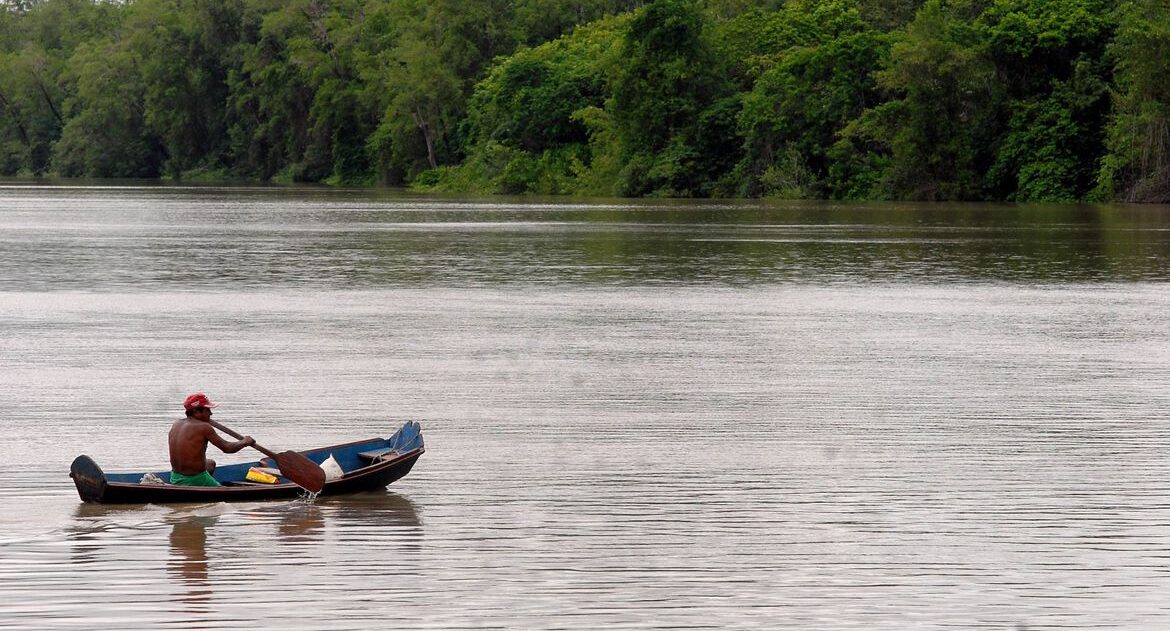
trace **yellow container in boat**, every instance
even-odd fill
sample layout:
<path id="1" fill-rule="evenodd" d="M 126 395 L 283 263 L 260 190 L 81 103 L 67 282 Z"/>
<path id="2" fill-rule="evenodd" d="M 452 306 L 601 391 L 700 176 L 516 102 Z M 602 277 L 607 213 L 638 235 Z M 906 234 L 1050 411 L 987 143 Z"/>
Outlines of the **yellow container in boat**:
<path id="1" fill-rule="evenodd" d="M 250 481 L 264 483 L 276 483 L 278 479 L 277 477 L 251 466 L 246 475 L 246 479 Z"/>

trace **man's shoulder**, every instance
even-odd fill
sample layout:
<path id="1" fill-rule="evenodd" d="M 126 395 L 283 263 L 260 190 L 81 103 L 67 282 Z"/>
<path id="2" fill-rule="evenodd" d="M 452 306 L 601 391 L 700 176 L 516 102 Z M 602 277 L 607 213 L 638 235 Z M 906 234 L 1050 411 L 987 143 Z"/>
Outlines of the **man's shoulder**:
<path id="1" fill-rule="evenodd" d="M 173 422 L 172 429 L 176 430 L 193 431 L 205 432 L 211 429 L 210 425 L 191 418 L 181 418 Z"/>

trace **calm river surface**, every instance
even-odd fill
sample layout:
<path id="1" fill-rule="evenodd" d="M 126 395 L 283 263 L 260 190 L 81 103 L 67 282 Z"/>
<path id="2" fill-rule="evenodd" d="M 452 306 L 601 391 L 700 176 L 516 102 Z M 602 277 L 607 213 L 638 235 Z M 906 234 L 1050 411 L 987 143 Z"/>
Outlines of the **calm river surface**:
<path id="1" fill-rule="evenodd" d="M 0 624 L 5 629 L 860 629 L 1168 629 L 1170 616 L 1170 208 L 1154 206 L 863 205 L 735 202 L 592 202 L 425 197 L 386 192 L 276 188 L 8 185 L 0 185 Z M 381 493 L 293 502 L 110 507 L 81 504 L 67 474 L 72 458 L 87 453 L 109 472 L 166 468 L 166 430 L 193 391 L 205 391 L 221 403 L 215 418 L 278 452 L 389 434 L 407 418 L 421 422 L 428 450 L 410 474 Z M 219 462 L 254 460 L 243 451 Z"/>

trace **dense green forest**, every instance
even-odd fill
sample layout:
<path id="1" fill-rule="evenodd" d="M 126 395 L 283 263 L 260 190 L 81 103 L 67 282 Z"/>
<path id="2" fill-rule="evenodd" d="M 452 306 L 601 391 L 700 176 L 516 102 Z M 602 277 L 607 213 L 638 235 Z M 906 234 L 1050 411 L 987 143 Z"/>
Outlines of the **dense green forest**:
<path id="1" fill-rule="evenodd" d="M 1170 201 L 1170 4 L 1158 0 L 472 0 L 0 0 L 0 174 L 201 179 L 242 179 L 389 185 L 466 192 L 647 196 L 963 200 L 1085 200 Z"/>

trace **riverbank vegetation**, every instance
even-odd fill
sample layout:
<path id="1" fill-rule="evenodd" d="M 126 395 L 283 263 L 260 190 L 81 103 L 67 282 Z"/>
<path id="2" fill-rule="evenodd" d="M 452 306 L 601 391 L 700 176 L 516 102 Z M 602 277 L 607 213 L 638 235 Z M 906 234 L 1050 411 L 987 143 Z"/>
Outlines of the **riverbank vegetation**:
<path id="1" fill-rule="evenodd" d="M 964 200 L 1081 200 L 1170 201 L 1170 9 L 1163 0 L 392 0 L 5 0 L 0 8 L 0 174 L 201 179 L 233 178 L 400 186 L 465 192 L 640 196 Z"/>

